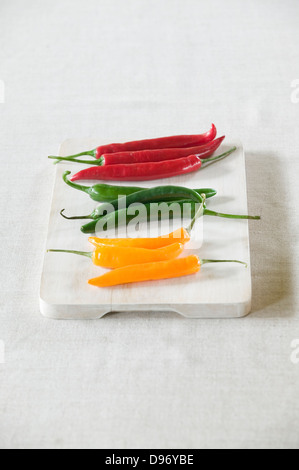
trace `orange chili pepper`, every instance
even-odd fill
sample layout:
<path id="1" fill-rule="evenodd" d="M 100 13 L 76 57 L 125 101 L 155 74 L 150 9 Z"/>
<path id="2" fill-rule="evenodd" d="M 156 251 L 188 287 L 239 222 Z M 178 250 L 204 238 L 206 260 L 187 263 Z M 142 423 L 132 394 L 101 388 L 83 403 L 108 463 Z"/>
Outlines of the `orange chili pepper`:
<path id="1" fill-rule="evenodd" d="M 103 245 L 125 247 L 131 247 L 152 249 L 156 249 L 160 248 L 165 247 L 174 243 L 178 243 L 185 244 L 190 241 L 190 234 L 185 228 L 181 228 L 167 235 L 159 237 L 153 238 L 115 238 L 111 239 L 105 238 L 90 237 L 89 241 L 95 246 Z"/>
<path id="2" fill-rule="evenodd" d="M 70 253 L 85 256 L 90 258 L 96 266 L 100 266 L 106 268 L 119 268 L 130 265 L 135 265 L 145 263 L 157 262 L 170 260 L 178 257 L 183 251 L 184 245 L 180 243 L 172 243 L 172 244 L 155 250 L 143 248 L 102 245 L 97 246 L 93 252 L 86 252 L 66 250 L 48 250 L 49 252 Z"/>
<path id="3" fill-rule="evenodd" d="M 195 255 L 190 255 L 190 256 L 178 259 L 168 261 L 142 264 L 135 266 L 128 266 L 111 271 L 101 276 L 88 281 L 89 284 L 98 287 L 108 287 L 138 282 L 158 280 L 181 277 L 193 274 L 199 272 L 203 264 L 218 262 L 235 262 L 247 265 L 241 261 L 229 260 L 201 260 Z"/>
<path id="4" fill-rule="evenodd" d="M 169 261 L 149 263 L 136 266 L 128 266 L 114 270 L 94 279 L 89 280 L 88 284 L 99 287 L 107 287 L 130 283 L 171 278 L 179 277 L 195 273 L 200 270 L 200 261 L 198 257 L 194 255 Z"/>

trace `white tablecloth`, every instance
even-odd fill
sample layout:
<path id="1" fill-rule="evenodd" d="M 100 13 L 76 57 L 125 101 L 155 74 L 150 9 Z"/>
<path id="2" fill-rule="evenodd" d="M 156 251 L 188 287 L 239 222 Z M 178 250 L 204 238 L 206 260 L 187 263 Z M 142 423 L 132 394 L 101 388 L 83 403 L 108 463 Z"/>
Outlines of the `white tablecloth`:
<path id="1" fill-rule="evenodd" d="M 290 343 L 299 338 L 298 289 L 298 193 L 299 102 L 298 34 L 299 1 L 294 0 L 226 0 L 84 0 L 0 0 L 0 92 L 5 84 L 5 96 L 0 96 L 0 209 L 1 213 L 0 346 L 0 394 L 0 448 L 215 448 L 299 447 L 299 365 Z M 243 142 L 247 153 L 249 212 L 262 214 L 262 222 L 250 224 L 253 277 L 253 313 L 245 319 L 216 321 L 186 320 L 174 314 L 128 314 L 112 315 L 96 322 L 59 322 L 46 320 L 39 315 L 39 286 L 55 169 L 45 157 L 57 152 L 59 143 L 67 138 L 98 136 L 110 140 L 119 134 L 130 139 L 182 133 L 196 133 L 207 129 L 212 121 L 216 123 L 220 133 Z"/>

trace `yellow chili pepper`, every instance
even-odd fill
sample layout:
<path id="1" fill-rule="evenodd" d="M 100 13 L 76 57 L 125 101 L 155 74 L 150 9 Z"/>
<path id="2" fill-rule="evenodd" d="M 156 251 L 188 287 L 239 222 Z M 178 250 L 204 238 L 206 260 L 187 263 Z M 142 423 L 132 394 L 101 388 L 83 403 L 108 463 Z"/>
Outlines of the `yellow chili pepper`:
<path id="1" fill-rule="evenodd" d="M 93 252 L 86 252 L 66 250 L 48 250 L 49 252 L 70 253 L 85 256 L 91 259 L 96 266 L 100 266 L 106 268 L 118 268 L 130 265 L 145 263 L 164 261 L 176 258 L 183 252 L 184 245 L 180 243 L 171 243 L 173 244 L 157 249 L 149 249 L 143 248 L 115 246 L 111 245 L 98 245 Z"/>
<path id="2" fill-rule="evenodd" d="M 190 234 L 185 228 L 181 228 L 167 235 L 159 237 L 151 238 L 111 238 L 113 239 L 104 238 L 90 237 L 89 240 L 94 246 L 105 245 L 112 246 L 110 245 L 121 247 L 131 247 L 140 248 L 155 249 L 165 247 L 174 243 L 178 243 L 185 244 L 190 241 Z"/>

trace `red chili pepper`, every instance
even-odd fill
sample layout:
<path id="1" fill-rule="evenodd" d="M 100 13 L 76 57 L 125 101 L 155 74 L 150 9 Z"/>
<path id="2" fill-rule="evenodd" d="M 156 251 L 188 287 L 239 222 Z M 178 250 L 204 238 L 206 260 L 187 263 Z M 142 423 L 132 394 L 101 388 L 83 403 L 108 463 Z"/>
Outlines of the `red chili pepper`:
<path id="1" fill-rule="evenodd" d="M 124 143 L 110 144 L 101 146 L 97 148 L 97 152 L 96 159 L 100 158 L 103 154 L 120 152 L 131 151 L 135 151 L 155 149 L 172 148 L 176 148 L 196 146 L 202 145 L 207 143 L 215 139 L 217 132 L 216 128 L 213 123 L 211 129 L 207 133 L 199 135 L 185 135 L 166 137 L 160 138 L 135 141 Z"/>
<path id="2" fill-rule="evenodd" d="M 71 181 L 84 180 L 104 180 L 117 181 L 121 180 L 130 181 L 140 181 L 160 179 L 188 173 L 196 171 L 200 169 L 203 163 L 200 157 L 196 155 L 189 155 L 188 157 L 180 158 L 180 159 L 157 162 L 141 163 L 137 165 L 125 164 L 102 166 L 96 166 L 85 169 L 72 176 Z M 226 157 L 236 149 L 235 146 L 233 149 L 217 157 L 214 157 L 204 160 L 204 163 Z"/>
<path id="3" fill-rule="evenodd" d="M 106 154 L 102 156 L 104 165 L 127 164 L 132 164 L 150 162 L 154 162 L 178 159 L 194 154 L 200 156 L 201 159 L 209 157 L 217 150 L 225 138 L 225 135 L 204 145 L 193 147 L 183 148 L 159 149 L 130 152 L 121 152 Z"/>
<path id="4" fill-rule="evenodd" d="M 132 181 L 142 181 L 159 179 L 187 173 L 198 170 L 202 164 L 201 159 L 195 155 L 190 155 L 190 156 L 176 160 L 157 162 L 142 163 L 138 165 L 126 164 L 102 166 L 97 166 L 86 169 L 79 172 L 72 177 L 70 181 L 85 180 L 106 180 L 117 181 L 121 180 Z"/>

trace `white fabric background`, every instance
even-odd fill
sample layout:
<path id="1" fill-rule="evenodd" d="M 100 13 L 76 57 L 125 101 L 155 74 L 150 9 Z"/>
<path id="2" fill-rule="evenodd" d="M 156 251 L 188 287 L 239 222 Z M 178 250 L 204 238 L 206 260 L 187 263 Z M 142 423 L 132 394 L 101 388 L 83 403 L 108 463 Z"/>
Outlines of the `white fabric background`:
<path id="1" fill-rule="evenodd" d="M 0 0 L 0 80 L 5 81 L 5 103 L 0 104 L 0 204 L 1 218 L 0 339 L 6 343 L 6 363 L 0 366 L 0 448 L 142 448 L 229 448 L 299 448 L 299 366 L 290 361 L 292 340 L 299 337 L 298 290 L 298 191 L 299 104 L 291 102 L 292 81 L 299 78 L 298 31 L 299 4 L 298 0 L 226 0 L 46 0 Z M 54 176 L 54 168 L 45 157 L 57 152 L 59 143 L 67 138 L 97 136 L 110 140 L 120 134 L 129 138 L 196 132 L 207 129 L 213 120 L 221 132 L 243 142 L 246 150 L 250 213 L 262 214 L 262 223 L 250 223 L 253 272 L 253 313 L 245 319 L 217 321 L 185 320 L 173 314 L 120 314 L 93 322 L 56 322 L 43 319 L 39 314 L 38 295 Z"/>

